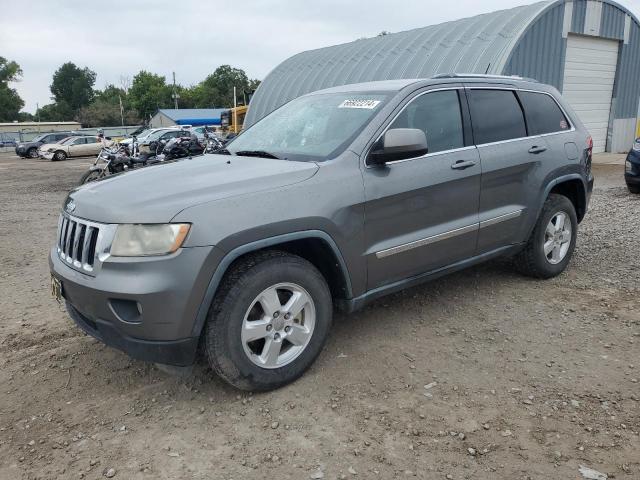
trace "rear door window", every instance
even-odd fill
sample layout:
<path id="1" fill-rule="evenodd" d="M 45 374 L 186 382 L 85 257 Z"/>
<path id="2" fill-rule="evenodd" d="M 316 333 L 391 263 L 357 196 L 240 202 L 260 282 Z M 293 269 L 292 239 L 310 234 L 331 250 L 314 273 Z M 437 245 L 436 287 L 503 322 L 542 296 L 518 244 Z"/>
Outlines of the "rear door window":
<path id="1" fill-rule="evenodd" d="M 569 122 L 555 100 L 549 95 L 541 93 L 529 92 L 517 92 L 525 112 L 529 131 L 529 135 L 537 135 L 564 131 L 570 128 Z"/>
<path id="2" fill-rule="evenodd" d="M 469 89 L 469 104 L 475 141 L 477 145 L 526 137 L 527 135 L 524 116 L 520 105 L 513 91 L 493 89 Z"/>
<path id="3" fill-rule="evenodd" d="M 462 118 L 460 104 L 457 90 L 447 90 L 428 93 L 419 96 L 409 103 L 393 122 L 389 128 L 415 128 L 424 131 L 427 137 L 428 153 L 434 153 L 464 147 L 464 140 Z"/>

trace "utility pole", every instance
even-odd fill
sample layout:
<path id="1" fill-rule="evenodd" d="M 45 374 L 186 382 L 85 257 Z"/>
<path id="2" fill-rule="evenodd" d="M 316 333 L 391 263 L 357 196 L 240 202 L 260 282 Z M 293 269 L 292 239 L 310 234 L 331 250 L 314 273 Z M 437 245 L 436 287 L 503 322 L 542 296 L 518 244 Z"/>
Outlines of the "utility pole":
<path id="1" fill-rule="evenodd" d="M 119 94 L 120 116 L 121 114 L 121 125 L 124 126 L 123 110 L 123 106 L 121 97 Z"/>
<path id="2" fill-rule="evenodd" d="M 233 133 L 237 133 L 237 111 L 236 106 L 237 108 L 236 90 L 236 86 L 234 86 L 233 89 L 234 104 L 233 115 Z"/>
<path id="3" fill-rule="evenodd" d="M 178 107 L 178 101 L 179 95 L 177 94 L 176 87 L 176 81 L 175 72 L 171 72 L 173 73 L 173 95 L 172 95 L 174 99 L 174 107 L 177 111 Z"/>
<path id="4" fill-rule="evenodd" d="M 36 106 L 36 112 L 38 119 L 38 123 L 40 123 L 40 117 L 39 104 L 37 101 Z"/>

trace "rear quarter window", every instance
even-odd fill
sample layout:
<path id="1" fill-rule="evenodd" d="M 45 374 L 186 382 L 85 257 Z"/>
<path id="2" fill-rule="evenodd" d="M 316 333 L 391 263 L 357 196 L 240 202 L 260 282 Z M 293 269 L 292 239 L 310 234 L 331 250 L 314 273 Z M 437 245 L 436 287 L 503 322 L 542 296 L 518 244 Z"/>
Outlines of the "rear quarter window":
<path id="1" fill-rule="evenodd" d="M 527 136 L 524 115 L 514 92 L 510 90 L 484 89 L 470 89 L 469 94 L 469 104 L 471 113 L 475 144 L 483 144 L 525 137 Z"/>
<path id="2" fill-rule="evenodd" d="M 529 135 L 537 135 L 565 131 L 570 129 L 570 125 L 566 117 L 554 99 L 549 95 L 541 93 L 529 92 L 517 92 L 525 111 Z"/>

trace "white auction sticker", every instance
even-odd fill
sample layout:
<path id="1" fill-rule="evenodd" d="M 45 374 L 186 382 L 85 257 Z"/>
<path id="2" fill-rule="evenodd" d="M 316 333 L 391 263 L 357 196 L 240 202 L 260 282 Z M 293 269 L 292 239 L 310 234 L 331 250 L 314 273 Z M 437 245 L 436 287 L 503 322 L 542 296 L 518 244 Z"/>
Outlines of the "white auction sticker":
<path id="1" fill-rule="evenodd" d="M 341 103 L 338 108 L 346 108 L 367 109 L 374 109 L 377 105 L 381 103 L 380 100 L 357 100 L 351 99 L 353 100 L 346 100 Z"/>

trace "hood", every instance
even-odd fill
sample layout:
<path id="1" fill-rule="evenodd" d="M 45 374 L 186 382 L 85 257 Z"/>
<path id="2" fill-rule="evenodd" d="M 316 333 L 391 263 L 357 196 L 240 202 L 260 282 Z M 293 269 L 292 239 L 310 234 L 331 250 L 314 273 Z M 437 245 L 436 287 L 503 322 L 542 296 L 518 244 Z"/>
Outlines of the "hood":
<path id="1" fill-rule="evenodd" d="M 241 157 L 225 155 L 205 155 L 194 159 L 146 167 L 82 186 L 70 193 L 65 205 L 73 198 L 75 205 L 73 215 L 86 219 L 104 223 L 167 223 L 183 209 L 199 204 L 239 195 L 277 188 L 301 182 L 313 176 L 319 168 L 315 163 L 250 157 Z"/>

